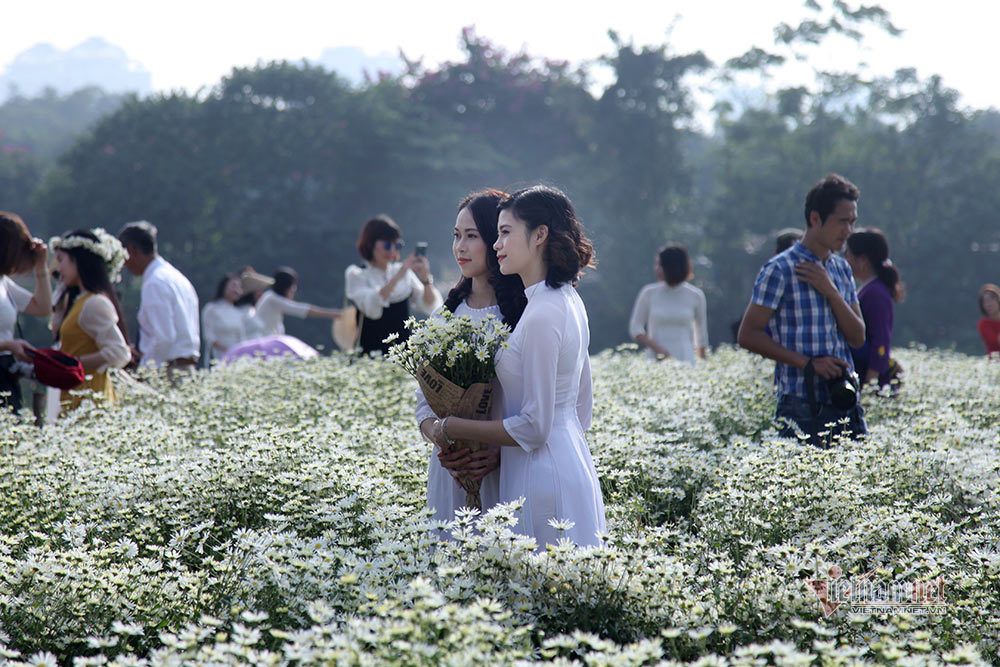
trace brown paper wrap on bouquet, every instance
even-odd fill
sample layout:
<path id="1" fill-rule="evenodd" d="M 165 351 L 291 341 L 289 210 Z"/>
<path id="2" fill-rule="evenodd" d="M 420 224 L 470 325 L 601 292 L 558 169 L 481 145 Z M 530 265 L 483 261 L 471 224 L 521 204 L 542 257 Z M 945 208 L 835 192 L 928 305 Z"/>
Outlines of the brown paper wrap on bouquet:
<path id="1" fill-rule="evenodd" d="M 417 370 L 417 380 L 429 406 L 441 418 L 448 416 L 478 420 L 485 420 L 489 419 L 493 396 L 493 386 L 488 383 L 476 383 L 467 388 L 463 388 L 451 382 L 431 367 L 424 365 Z M 466 493 L 466 506 L 482 510 L 480 494 L 481 481 L 459 477 L 458 479 Z M 463 448 L 476 452 L 483 447 L 482 443 L 470 440 L 456 439 L 453 448 Z"/>

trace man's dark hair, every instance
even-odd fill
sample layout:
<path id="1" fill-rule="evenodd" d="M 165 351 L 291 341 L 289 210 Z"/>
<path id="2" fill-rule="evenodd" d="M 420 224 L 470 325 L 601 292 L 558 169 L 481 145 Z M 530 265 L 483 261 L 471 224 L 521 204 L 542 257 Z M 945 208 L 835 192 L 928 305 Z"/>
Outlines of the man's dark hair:
<path id="1" fill-rule="evenodd" d="M 132 246 L 136 248 L 145 255 L 154 255 L 157 251 L 157 229 L 153 224 L 147 221 L 138 221 L 126 224 L 121 230 L 118 235 L 120 242 L 126 246 Z"/>
<path id="2" fill-rule="evenodd" d="M 821 224 L 825 222 L 841 200 L 858 201 L 860 194 L 858 188 L 845 178 L 837 174 L 830 174 L 813 186 L 806 196 L 804 211 L 807 229 L 809 227 L 811 212 L 816 211 L 819 215 Z"/>

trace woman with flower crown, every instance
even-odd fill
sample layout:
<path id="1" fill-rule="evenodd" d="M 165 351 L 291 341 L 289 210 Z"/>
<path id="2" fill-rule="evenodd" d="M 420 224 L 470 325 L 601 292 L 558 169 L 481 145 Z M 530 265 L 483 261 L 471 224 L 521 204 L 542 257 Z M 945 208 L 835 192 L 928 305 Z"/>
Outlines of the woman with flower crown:
<path id="1" fill-rule="evenodd" d="M 600 484 L 584 434 L 591 421 L 593 400 L 589 356 L 589 324 L 586 308 L 574 287 L 583 269 L 592 265 L 593 249 L 568 197 L 556 188 L 536 186 L 510 194 L 499 203 L 497 254 L 501 274 L 519 276 L 525 286 L 526 306 L 506 345 L 496 356 L 496 372 L 504 394 L 502 420 L 479 421 L 452 417 L 436 420 L 426 430 L 434 442 L 443 447 L 461 438 L 501 446 L 500 502 L 522 502 L 515 531 L 535 539 L 538 550 L 567 538 L 579 546 L 598 546 L 607 527 Z"/>
<path id="2" fill-rule="evenodd" d="M 497 207 L 505 193 L 487 188 L 467 196 L 459 205 L 453 233 L 453 253 L 462 277 L 445 299 L 443 307 L 454 314 L 467 316 L 477 321 L 491 315 L 511 328 L 515 327 L 526 304 L 523 286 L 518 276 L 501 274 L 493 245 L 497 237 Z M 429 462 L 427 502 L 437 520 L 448 521 L 453 519 L 456 510 L 465 506 L 466 492 L 453 476 L 461 476 L 481 480 L 480 494 L 483 512 L 497 503 L 499 496 L 499 447 L 495 446 L 472 452 L 465 448 L 449 453 L 435 446 Z M 416 416 L 422 435 L 431 442 L 431 427 L 437 418 L 418 387 Z M 493 411 L 500 417 L 503 397 L 497 391 L 494 395 Z"/>
<path id="3" fill-rule="evenodd" d="M 124 367 L 131 358 L 127 334 L 119 302 L 112 283 L 118 279 L 127 255 L 119 240 L 100 228 L 92 230 L 76 230 L 50 240 L 50 247 L 56 255 L 59 277 L 63 287 L 61 296 L 56 307 L 56 316 L 60 322 L 57 334 L 61 351 L 79 358 L 88 376 L 87 380 L 72 391 L 88 390 L 110 402 L 114 401 L 113 387 L 107 373 L 108 369 Z M 77 407 L 85 396 L 63 391 L 61 401 L 64 410 Z"/>

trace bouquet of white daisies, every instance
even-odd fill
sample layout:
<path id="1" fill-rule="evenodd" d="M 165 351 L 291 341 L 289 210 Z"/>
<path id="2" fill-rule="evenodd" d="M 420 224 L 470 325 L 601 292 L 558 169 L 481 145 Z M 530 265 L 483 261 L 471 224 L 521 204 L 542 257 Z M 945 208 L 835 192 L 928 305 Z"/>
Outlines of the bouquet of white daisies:
<path id="1" fill-rule="evenodd" d="M 482 420 L 489 419 L 493 396 L 493 381 L 496 375 L 494 363 L 498 350 L 505 345 L 510 329 L 492 315 L 480 320 L 474 320 L 466 316 L 457 316 L 443 309 L 439 316 L 420 321 L 410 318 L 405 324 L 411 336 L 390 349 L 388 358 L 401 366 L 416 378 L 429 405 L 440 418 L 451 416 Z M 466 506 L 481 508 L 478 480 L 458 478 L 467 494 Z M 457 440 L 452 447 L 478 450 L 483 446 L 475 441 Z"/>

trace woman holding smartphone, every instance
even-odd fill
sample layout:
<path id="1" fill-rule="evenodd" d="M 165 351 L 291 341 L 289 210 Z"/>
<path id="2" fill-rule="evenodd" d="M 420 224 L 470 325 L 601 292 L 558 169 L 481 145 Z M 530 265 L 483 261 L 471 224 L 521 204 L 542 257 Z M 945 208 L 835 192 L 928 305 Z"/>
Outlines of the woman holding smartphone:
<path id="1" fill-rule="evenodd" d="M 497 253 L 501 273 L 521 277 L 528 303 L 507 343 L 497 356 L 496 369 L 503 392 L 503 420 L 478 421 L 453 417 L 433 421 L 428 433 L 433 441 L 444 448 L 456 439 L 467 439 L 501 446 L 500 502 L 522 502 L 514 530 L 535 539 L 539 550 L 566 537 L 581 547 L 599 545 L 607 525 L 600 485 L 584 434 L 590 424 L 593 402 L 589 355 L 589 324 L 586 309 L 574 287 L 583 269 L 592 266 L 593 249 L 569 199 L 560 190 L 538 185 L 504 197 L 499 206 Z"/>
<path id="2" fill-rule="evenodd" d="M 471 194 L 460 203 L 453 233 L 453 254 L 463 276 L 444 300 L 444 308 L 457 315 L 464 315 L 478 321 L 492 315 L 512 329 L 516 326 L 527 302 L 521 280 L 517 275 L 502 275 L 493 245 L 497 238 L 497 208 L 505 193 L 488 189 Z M 449 453 L 436 445 L 429 462 L 427 502 L 436 520 L 451 521 L 456 510 L 464 506 L 467 494 L 453 476 L 462 476 L 481 480 L 480 494 L 483 512 L 495 505 L 499 498 L 499 446 L 495 445 L 475 452 L 462 448 Z M 430 407 L 418 386 L 416 416 L 422 435 L 432 444 L 432 428 L 438 417 Z M 497 419 L 502 416 L 502 391 L 494 392 L 493 410 Z"/>
<path id="3" fill-rule="evenodd" d="M 398 334 L 398 340 L 404 340 L 408 334 L 403 322 L 410 316 L 410 306 L 426 314 L 434 312 L 442 303 L 442 296 L 435 287 L 426 257 L 415 253 L 400 262 L 400 255 L 403 245 L 399 226 L 387 216 L 377 216 L 364 223 L 357 246 L 365 264 L 348 267 L 345 273 L 345 290 L 347 299 L 359 310 L 360 345 L 363 355 L 376 351 L 386 354 L 391 344 L 382 343 L 392 333 Z"/>

